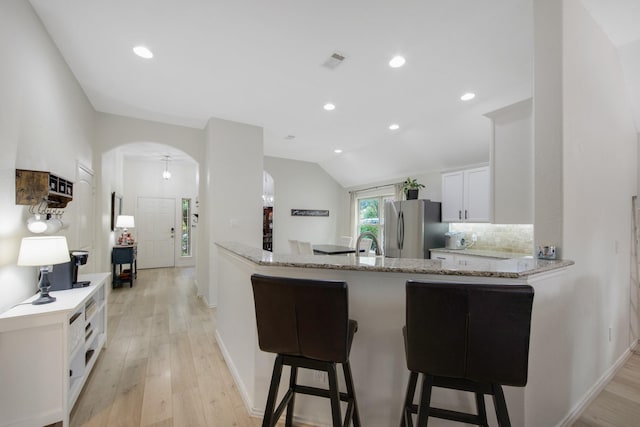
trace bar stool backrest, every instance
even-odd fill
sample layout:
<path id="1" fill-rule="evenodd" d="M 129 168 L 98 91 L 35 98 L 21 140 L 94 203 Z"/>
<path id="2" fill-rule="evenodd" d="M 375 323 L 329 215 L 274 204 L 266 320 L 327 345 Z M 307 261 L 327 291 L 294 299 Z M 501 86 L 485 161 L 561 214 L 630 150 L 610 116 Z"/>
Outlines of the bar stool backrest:
<path id="1" fill-rule="evenodd" d="M 408 281 L 406 285 L 406 327 L 407 363 L 409 370 L 431 375 L 456 378 L 514 386 L 524 386 L 527 382 L 528 360 L 532 306 L 534 294 L 533 287 L 526 285 L 498 285 L 431 283 L 415 281 Z"/>
<path id="2" fill-rule="evenodd" d="M 259 345 L 261 350 L 273 353 L 300 356 L 318 360 L 342 363 L 348 361 L 349 345 L 348 293 L 346 281 L 331 281 L 276 277 L 253 274 L 251 278 L 253 288 Z"/>

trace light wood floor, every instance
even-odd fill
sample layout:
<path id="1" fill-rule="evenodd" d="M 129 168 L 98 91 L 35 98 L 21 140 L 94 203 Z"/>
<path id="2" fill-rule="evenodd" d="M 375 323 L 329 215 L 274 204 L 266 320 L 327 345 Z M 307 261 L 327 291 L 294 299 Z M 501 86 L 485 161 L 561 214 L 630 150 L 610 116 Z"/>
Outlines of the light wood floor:
<path id="1" fill-rule="evenodd" d="M 600 394 L 588 407 L 577 422 L 572 427 L 640 427 L 640 353 L 636 351 Z"/>
<path id="2" fill-rule="evenodd" d="M 133 288 L 125 287 L 112 290 L 108 303 L 108 347 L 102 351 L 71 415 L 71 426 L 113 427 L 124 426 L 159 426 L 255 427 L 261 424 L 261 419 L 249 417 L 215 340 L 215 314 L 196 296 L 192 268 L 140 270 Z"/>

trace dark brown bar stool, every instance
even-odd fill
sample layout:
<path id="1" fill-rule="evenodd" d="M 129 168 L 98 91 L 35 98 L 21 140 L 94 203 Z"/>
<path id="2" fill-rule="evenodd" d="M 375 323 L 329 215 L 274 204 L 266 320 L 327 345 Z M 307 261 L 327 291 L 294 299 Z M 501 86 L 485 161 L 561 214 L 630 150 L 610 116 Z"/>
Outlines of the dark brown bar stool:
<path id="1" fill-rule="evenodd" d="M 400 427 L 413 427 L 412 414 L 418 414 L 417 427 L 427 427 L 428 417 L 435 417 L 488 427 L 484 395 L 492 394 L 499 426 L 511 426 L 503 392 L 502 385 L 524 387 L 527 382 L 528 360 L 531 318 L 534 290 L 529 285 L 496 285 L 433 283 L 408 281 L 406 285 L 406 324 L 403 329 L 407 363 L 410 374 Z M 466 391 L 475 393 L 478 415 L 431 407 L 430 403 L 432 386 Z M 423 375 L 422 388 L 419 405 L 413 403 L 419 373 Z"/>
<path id="2" fill-rule="evenodd" d="M 259 345 L 262 351 L 276 353 L 276 356 L 262 427 L 274 427 L 286 407 L 286 426 L 291 427 L 296 393 L 318 396 L 330 399 L 333 427 L 348 426 L 351 420 L 354 427 L 361 427 L 349 361 L 349 354 L 354 334 L 357 329 L 357 322 L 348 318 L 348 292 L 346 282 L 273 277 L 254 274 L 251 278 L 254 296 Z M 297 384 L 297 368 L 304 368 L 328 372 L 329 390 Z M 291 367 L 289 388 L 280 403 L 274 411 L 283 365 Z M 338 388 L 336 363 L 342 364 L 347 392 L 342 394 Z M 340 400 L 348 403 L 344 423 L 341 415 Z"/>

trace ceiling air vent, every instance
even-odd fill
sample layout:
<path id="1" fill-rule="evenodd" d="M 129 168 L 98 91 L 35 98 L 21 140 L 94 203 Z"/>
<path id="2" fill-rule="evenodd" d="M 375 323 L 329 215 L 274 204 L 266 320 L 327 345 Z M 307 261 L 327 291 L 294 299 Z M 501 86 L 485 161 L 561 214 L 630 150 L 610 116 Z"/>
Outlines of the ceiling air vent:
<path id="1" fill-rule="evenodd" d="M 327 68 L 332 70 L 336 68 L 338 66 L 345 60 L 346 56 L 340 53 L 336 52 L 334 52 L 322 65 Z"/>

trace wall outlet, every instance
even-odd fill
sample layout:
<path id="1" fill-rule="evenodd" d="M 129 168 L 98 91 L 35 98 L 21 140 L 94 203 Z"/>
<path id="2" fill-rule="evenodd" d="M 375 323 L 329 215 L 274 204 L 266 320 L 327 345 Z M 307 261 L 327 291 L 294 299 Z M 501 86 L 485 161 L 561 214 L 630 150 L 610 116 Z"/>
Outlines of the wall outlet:
<path id="1" fill-rule="evenodd" d="M 477 234 L 475 233 L 473 233 L 471 237 L 472 241 L 472 242 L 476 242 L 477 240 Z"/>

